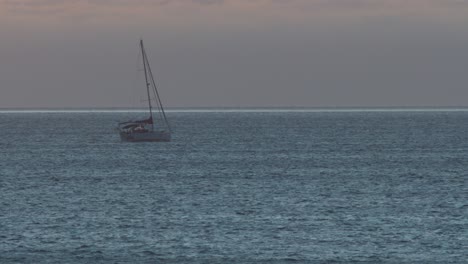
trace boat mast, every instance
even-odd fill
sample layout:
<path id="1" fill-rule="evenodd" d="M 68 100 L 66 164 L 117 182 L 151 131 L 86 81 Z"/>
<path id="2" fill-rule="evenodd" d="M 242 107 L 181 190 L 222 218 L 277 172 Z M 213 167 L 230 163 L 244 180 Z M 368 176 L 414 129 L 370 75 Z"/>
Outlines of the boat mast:
<path id="1" fill-rule="evenodd" d="M 165 123 L 169 131 L 170 132 L 171 132 L 171 128 L 167 119 L 162 103 L 160 98 L 159 93 L 157 89 L 156 83 L 153 76 L 150 64 L 149 63 L 146 54 L 146 53 L 144 50 L 147 64 L 147 68 L 149 73 L 150 80 L 153 86 L 153 89 L 157 99 L 157 104 L 159 109 L 161 113 Z"/>
<path id="2" fill-rule="evenodd" d="M 154 129 L 154 123 L 153 118 L 151 101 L 150 92 L 150 83 L 148 79 L 147 68 L 148 60 L 147 62 L 146 54 L 144 50 L 143 40 L 141 38 L 140 41 L 140 47 L 141 45 L 143 63 L 145 79 L 147 91 L 148 102 L 149 106 L 150 116 L 151 121 L 152 129 Z"/>

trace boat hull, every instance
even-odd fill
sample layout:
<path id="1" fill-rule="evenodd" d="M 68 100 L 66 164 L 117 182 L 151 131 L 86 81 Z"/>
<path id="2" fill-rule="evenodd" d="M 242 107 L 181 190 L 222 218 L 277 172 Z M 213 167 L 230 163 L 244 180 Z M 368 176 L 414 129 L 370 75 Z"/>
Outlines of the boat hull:
<path id="1" fill-rule="evenodd" d="M 119 132 L 121 140 L 125 142 L 170 142 L 171 140 L 171 136 L 170 132 L 166 131 L 150 131 L 142 133 L 138 132 L 131 132 L 121 131 Z"/>

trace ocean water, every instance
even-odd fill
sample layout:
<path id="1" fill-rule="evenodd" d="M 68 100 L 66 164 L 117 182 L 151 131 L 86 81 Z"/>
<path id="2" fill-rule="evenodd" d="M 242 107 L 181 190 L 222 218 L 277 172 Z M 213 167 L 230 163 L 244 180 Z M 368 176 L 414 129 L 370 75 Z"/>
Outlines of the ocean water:
<path id="1" fill-rule="evenodd" d="M 103 112 L 58 113 L 50 112 L 0 112 L 0 263 L 468 263 L 468 111 L 431 111 L 251 112 L 169 112 L 168 116 L 174 129 L 173 141 L 169 143 L 122 143 L 114 129 L 116 122 L 137 113 Z"/>

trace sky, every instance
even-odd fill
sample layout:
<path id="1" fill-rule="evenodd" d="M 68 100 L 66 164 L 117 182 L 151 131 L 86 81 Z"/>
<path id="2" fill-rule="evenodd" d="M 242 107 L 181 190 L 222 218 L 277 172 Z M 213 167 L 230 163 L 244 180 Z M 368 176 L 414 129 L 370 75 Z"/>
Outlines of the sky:
<path id="1" fill-rule="evenodd" d="M 143 38 L 163 102 L 166 107 L 468 107 L 468 0 L 8 0 L 0 0 L 0 108 L 97 108 L 145 106 L 145 89 L 138 60 L 138 39 Z"/>

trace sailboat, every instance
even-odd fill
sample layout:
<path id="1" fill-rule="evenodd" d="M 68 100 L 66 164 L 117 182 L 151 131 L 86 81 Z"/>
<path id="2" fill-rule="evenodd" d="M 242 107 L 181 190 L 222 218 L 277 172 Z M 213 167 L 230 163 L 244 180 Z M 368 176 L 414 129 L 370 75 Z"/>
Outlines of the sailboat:
<path id="1" fill-rule="evenodd" d="M 171 129 L 164 110 L 151 69 L 145 49 L 143 44 L 143 40 L 141 38 L 140 44 L 146 87 L 146 93 L 148 101 L 149 118 L 138 120 L 132 120 L 119 123 L 117 129 L 119 133 L 121 140 L 127 142 L 166 142 L 171 141 Z M 158 123 L 154 121 L 158 119 Z"/>

